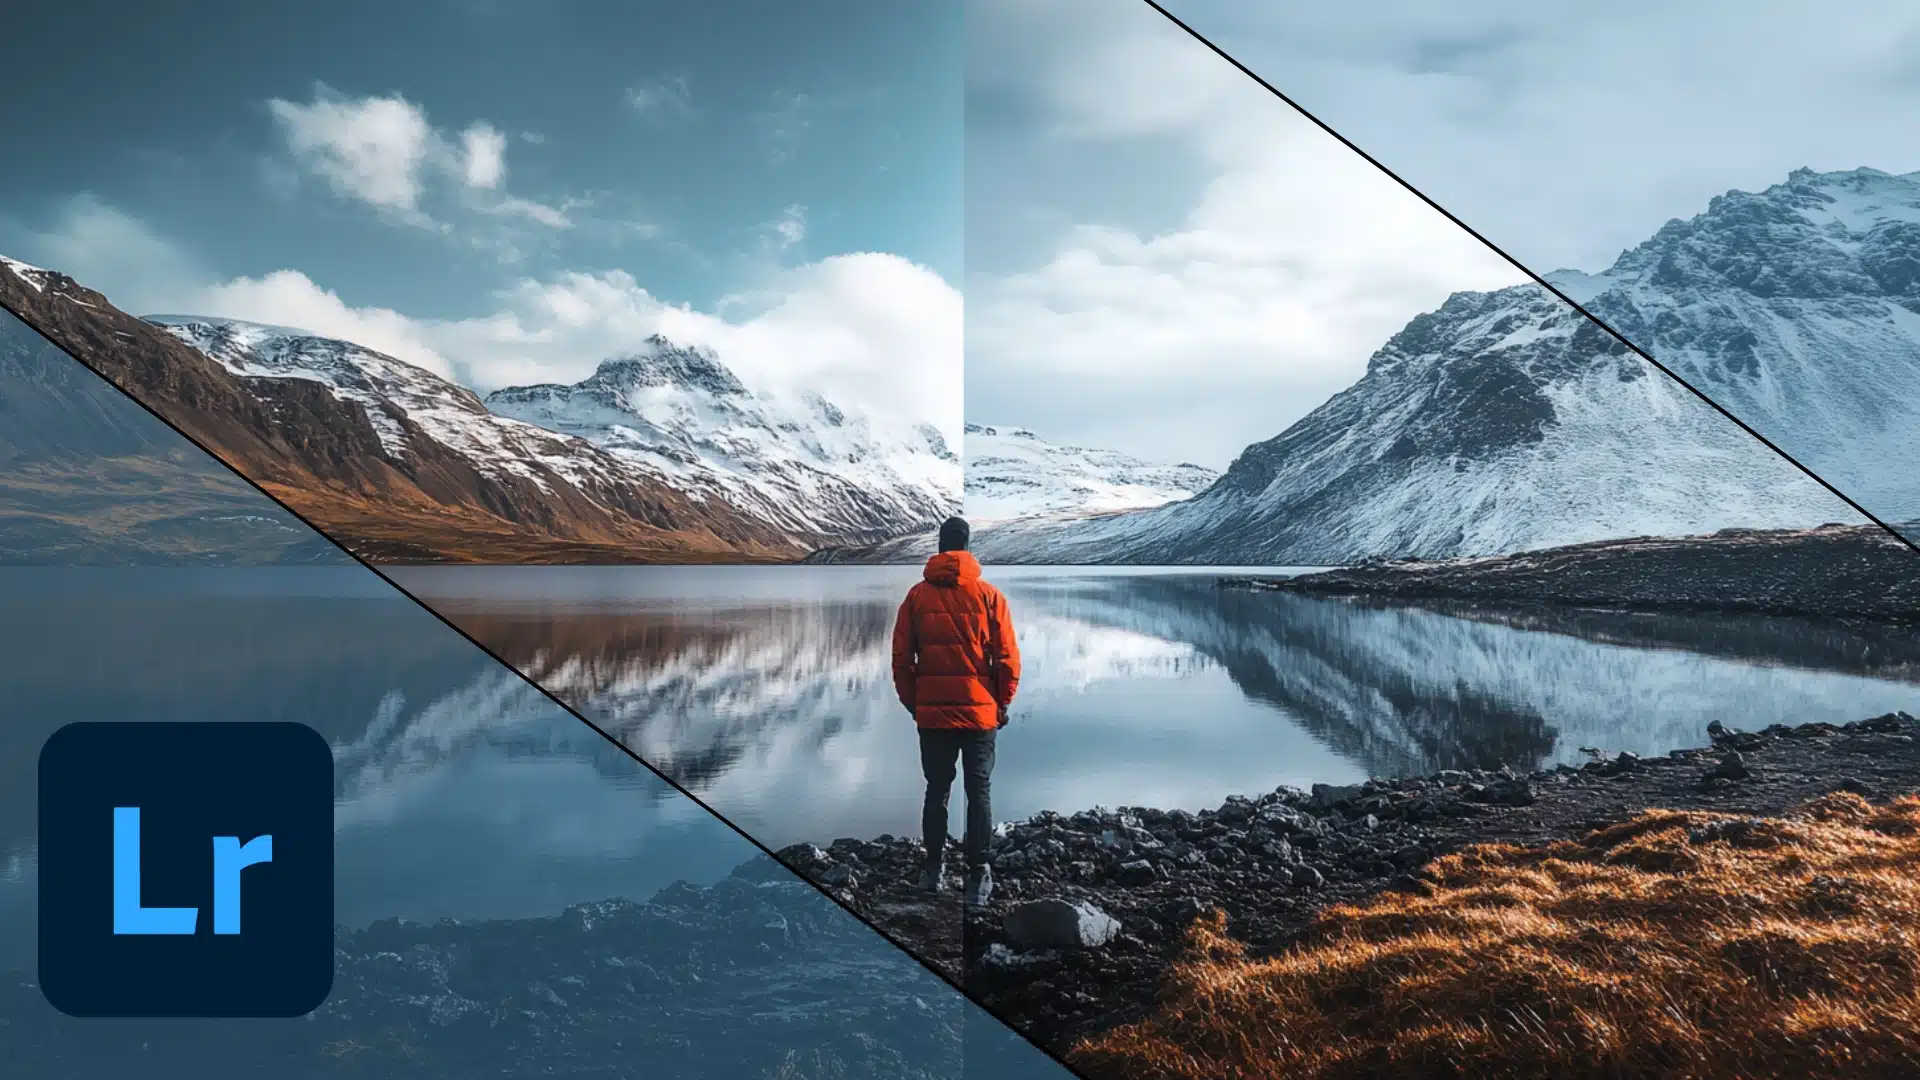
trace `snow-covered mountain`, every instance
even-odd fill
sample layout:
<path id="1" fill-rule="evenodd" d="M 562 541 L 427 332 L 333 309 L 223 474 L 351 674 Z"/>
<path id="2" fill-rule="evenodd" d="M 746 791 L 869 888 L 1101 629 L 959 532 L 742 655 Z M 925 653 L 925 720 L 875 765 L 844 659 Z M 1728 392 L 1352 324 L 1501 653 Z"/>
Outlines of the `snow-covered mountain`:
<path id="1" fill-rule="evenodd" d="M 1021 518 L 1086 514 L 1148 508 L 1191 497 L 1217 480 L 1219 473 L 1194 464 L 1156 465 L 1115 451 L 1051 444 L 1027 429 L 969 423 L 964 428 L 965 486 L 965 516 L 976 526 Z"/>
<path id="2" fill-rule="evenodd" d="M 681 347 L 656 334 L 636 353 L 602 362 L 592 377 L 576 384 L 509 387 L 487 395 L 484 405 L 495 414 L 581 438 L 693 495 L 719 500 L 760 518 L 809 543 L 878 541 L 942 519 L 957 509 L 962 463 L 935 427 L 849 412 L 817 394 L 786 395 L 749 388 L 708 349 Z"/>
<path id="3" fill-rule="evenodd" d="M 545 470 L 533 468 L 537 461 L 577 484 L 615 480 L 622 468 L 581 441 L 489 413 L 476 394 L 420 367 L 346 341 L 314 335 L 301 330 L 235 320 L 176 315 L 153 315 L 146 318 L 243 378 L 291 378 L 321 383 L 337 398 L 362 406 L 388 458 L 401 461 L 416 452 L 412 438 L 426 437 L 466 458 L 482 473 L 492 477 L 519 476 L 543 487 L 548 483 Z M 407 419 L 417 426 L 417 433 L 408 431 Z"/>
<path id="4" fill-rule="evenodd" d="M 426 370 L 358 345 L 293 329 L 226 319 L 163 315 L 148 320 L 245 379 L 298 379 L 321 383 L 337 398 L 363 408 L 385 455 L 397 463 L 419 453 L 424 438 L 495 480 L 519 479 L 548 492 L 559 482 L 593 496 L 611 490 L 668 488 L 694 501 L 760 523 L 758 542 L 789 543 L 797 554 L 820 543 L 870 543 L 935 521 L 957 501 L 959 463 L 933 429 L 884 434 L 817 397 L 795 405 L 753 395 L 709 352 L 678 348 L 656 337 L 640 355 L 603 362 L 594 377 L 574 387 L 515 387 L 482 398 Z"/>
<path id="5" fill-rule="evenodd" d="M 1728 192 L 1691 220 L 1670 222 L 1599 276 L 1565 272 L 1548 277 L 1557 287 L 1883 520 L 1920 521 L 1920 482 L 1910 464 L 1920 453 L 1920 171 L 1899 176 L 1866 168 L 1822 174 L 1803 168 L 1762 193 Z"/>
<path id="6" fill-rule="evenodd" d="M 1438 557 L 1484 555 L 1632 535 L 1694 535 L 1729 527 L 1788 528 L 1863 521 L 1862 516 L 1540 286 L 1529 284 L 1487 293 L 1461 293 L 1412 320 L 1370 359 L 1366 375 L 1275 438 L 1247 448 L 1216 484 L 1189 501 L 1082 522 L 1014 521 L 976 537 L 981 555 L 1001 561 L 1334 564 L 1381 556 Z M 1866 169 L 1824 175 L 1802 170 L 1762 193 L 1729 192 L 1692 220 L 1672 222 L 1599 275 L 1560 271 L 1549 279 L 1642 348 L 1885 520 L 1920 519 L 1920 487 L 1910 463 L 1920 456 L 1920 177 Z"/>

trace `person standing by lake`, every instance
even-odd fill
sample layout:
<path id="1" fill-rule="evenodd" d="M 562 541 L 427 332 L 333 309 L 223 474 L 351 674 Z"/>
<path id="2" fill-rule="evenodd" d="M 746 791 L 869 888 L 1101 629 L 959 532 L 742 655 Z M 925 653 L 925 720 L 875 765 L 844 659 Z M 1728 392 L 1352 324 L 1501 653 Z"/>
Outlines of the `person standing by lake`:
<path id="1" fill-rule="evenodd" d="M 923 891 L 936 892 L 943 888 L 944 857 L 948 839 L 949 795 L 959 761 L 966 801 L 964 902 L 971 908 L 985 905 L 994 887 L 987 853 L 993 827 L 989 789 L 998 731 L 1007 724 L 1022 669 L 1010 608 L 1004 594 L 983 580 L 980 564 L 968 550 L 970 527 L 962 518 L 952 516 L 939 529 L 939 549 L 900 605 L 892 637 L 893 677 L 899 700 L 913 715 L 918 730 L 922 769 L 927 784 L 922 819 L 926 860 L 917 884 Z"/>

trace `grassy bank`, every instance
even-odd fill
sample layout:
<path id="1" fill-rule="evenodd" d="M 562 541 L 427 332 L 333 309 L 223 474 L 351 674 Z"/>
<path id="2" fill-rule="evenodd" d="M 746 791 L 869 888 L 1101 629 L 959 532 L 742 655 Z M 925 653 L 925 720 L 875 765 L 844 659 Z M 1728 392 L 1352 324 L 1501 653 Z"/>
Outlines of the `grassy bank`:
<path id="1" fill-rule="evenodd" d="M 1853 794 L 1839 792 L 1788 816 L 1761 819 L 1659 809 L 1583 837 L 1539 847 L 1479 845 L 1431 863 L 1418 889 L 1328 908 L 1295 946 L 1272 958 L 1249 960 L 1218 912 L 1195 923 L 1152 1016 L 1084 1042 L 1072 1056 L 1091 1076 L 1125 1078 L 1561 1076 L 1612 1077 L 1920 1076 L 1920 798 L 1905 797 L 1877 809 Z"/>

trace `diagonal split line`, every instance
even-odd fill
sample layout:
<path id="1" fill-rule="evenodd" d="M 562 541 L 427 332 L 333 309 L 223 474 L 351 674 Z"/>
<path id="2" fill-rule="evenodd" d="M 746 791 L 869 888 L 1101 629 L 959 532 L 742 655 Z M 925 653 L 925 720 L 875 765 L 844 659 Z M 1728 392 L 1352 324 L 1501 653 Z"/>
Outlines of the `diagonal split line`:
<path id="1" fill-rule="evenodd" d="M 1073 1076 L 1085 1076 L 1060 1055 L 1037 1041 L 1000 1013 L 969 995 L 962 984 L 916 953 L 912 948 L 835 896 L 829 889 L 784 863 L 772 849 L 610 733 L 396 581 L 378 567 L 318 526 L 177 424 L 75 355 L 31 320 L 0 299 L 0 309 L 20 321 L 70 359 L 111 387 L 312 531 L 514 675 L 758 850 L 796 879 L 804 883 L 954 990 L 963 999 Z M 962 971 L 969 967 L 964 948 L 969 925 L 962 922 Z M 964 1012 L 959 1027 L 963 1034 L 959 1053 L 965 1058 Z"/>
<path id="2" fill-rule="evenodd" d="M 1878 517 L 1677 373 L 1632 342 L 1593 313 L 1399 175 L 1163 6 L 1158 0 L 1142 0 L 1145 4 L 1319 128 L 1549 292 L 1692 394 L 1908 548 L 1920 554 L 1920 545 Z"/>

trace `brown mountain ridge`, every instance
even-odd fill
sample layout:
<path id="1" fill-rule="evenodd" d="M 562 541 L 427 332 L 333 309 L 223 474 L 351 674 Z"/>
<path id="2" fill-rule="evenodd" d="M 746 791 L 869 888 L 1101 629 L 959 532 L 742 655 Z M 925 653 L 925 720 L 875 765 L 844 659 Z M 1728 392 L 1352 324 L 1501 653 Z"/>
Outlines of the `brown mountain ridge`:
<path id="1" fill-rule="evenodd" d="M 400 410 L 388 407 L 386 419 L 403 431 L 408 453 L 389 455 L 362 403 L 338 398 L 320 383 L 296 378 L 241 378 L 163 329 L 115 308 L 105 297 L 56 271 L 0 269 L 0 303 L 82 363 L 148 407 L 357 555 L 377 563 L 684 563 L 797 561 L 806 549 L 772 527 L 722 504 L 696 501 L 664 484 L 624 478 L 576 481 L 535 460 L 531 476 L 491 475 L 429 436 Z M 603 453 L 575 439 L 577 453 L 592 458 Z"/>

